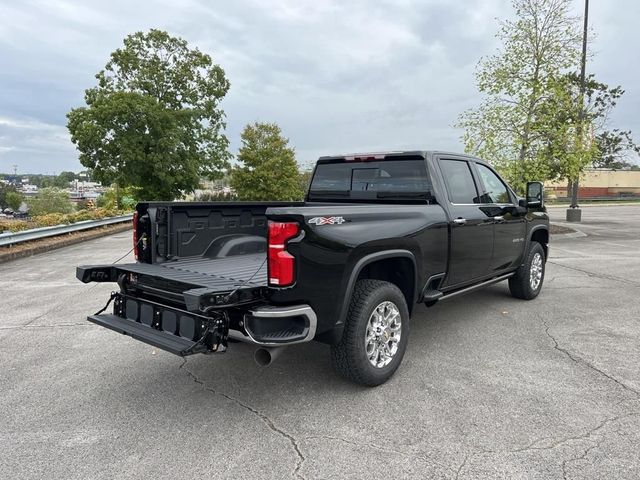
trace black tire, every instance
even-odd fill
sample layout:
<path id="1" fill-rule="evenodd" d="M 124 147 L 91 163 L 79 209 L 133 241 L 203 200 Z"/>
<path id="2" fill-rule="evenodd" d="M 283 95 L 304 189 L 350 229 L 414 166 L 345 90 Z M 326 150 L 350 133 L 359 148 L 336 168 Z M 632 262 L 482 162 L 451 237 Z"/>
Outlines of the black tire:
<path id="1" fill-rule="evenodd" d="M 512 296 L 521 299 L 530 300 L 536 298 L 540 292 L 543 284 L 545 271 L 546 262 L 544 250 L 540 243 L 532 241 L 523 263 L 516 271 L 515 275 L 509 278 L 509 288 Z M 538 255 L 541 262 L 541 276 L 535 289 L 532 285 L 531 279 L 533 274 L 532 269 L 532 265 Z"/>
<path id="2" fill-rule="evenodd" d="M 341 341 L 331 347 L 331 357 L 333 367 L 338 374 L 353 382 L 368 386 L 377 386 L 387 381 L 395 372 L 402 361 L 408 341 L 409 327 L 409 313 L 405 298 L 397 286 L 388 282 L 377 280 L 360 280 L 355 285 Z M 386 366 L 377 367 L 372 364 L 367 354 L 365 342 L 369 321 L 375 309 L 385 302 L 391 302 L 396 306 L 400 316 L 400 332 L 397 349 Z"/>

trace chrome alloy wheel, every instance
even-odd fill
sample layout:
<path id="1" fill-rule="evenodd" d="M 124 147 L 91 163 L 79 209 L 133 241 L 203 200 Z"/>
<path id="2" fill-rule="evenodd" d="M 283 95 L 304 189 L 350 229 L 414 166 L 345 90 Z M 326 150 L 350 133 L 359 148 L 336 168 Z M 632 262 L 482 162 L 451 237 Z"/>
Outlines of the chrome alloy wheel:
<path id="1" fill-rule="evenodd" d="M 371 364 L 377 368 L 382 368 L 386 366 L 390 363 L 397 352 L 401 335 L 401 316 L 398 308 L 393 302 L 385 301 L 380 304 L 375 308 L 370 317 L 367 324 L 365 343 L 366 353 Z"/>
<path id="2" fill-rule="evenodd" d="M 529 279 L 531 288 L 533 291 L 537 290 L 541 282 L 543 273 L 543 262 L 542 255 L 536 252 L 531 262 L 530 271 L 530 277 Z"/>

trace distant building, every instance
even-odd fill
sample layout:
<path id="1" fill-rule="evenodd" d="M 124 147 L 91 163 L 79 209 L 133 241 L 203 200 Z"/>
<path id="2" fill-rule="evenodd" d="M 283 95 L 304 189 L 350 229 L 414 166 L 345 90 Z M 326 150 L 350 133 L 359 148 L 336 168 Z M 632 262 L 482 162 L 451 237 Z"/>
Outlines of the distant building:
<path id="1" fill-rule="evenodd" d="M 21 193 L 26 196 L 33 196 L 37 194 L 38 192 L 38 186 L 27 183 L 22 183 L 18 188 Z"/>
<path id="2" fill-rule="evenodd" d="M 640 197 L 640 171 L 636 170 L 618 170 L 596 169 L 589 169 L 584 174 L 579 183 L 579 198 L 585 199 L 592 198 L 629 198 Z M 567 181 L 561 182 L 553 182 L 545 183 L 546 192 L 552 193 L 557 197 L 563 198 L 567 196 Z"/>
<path id="3" fill-rule="evenodd" d="M 104 189 L 101 184 L 97 182 L 83 181 L 77 179 L 71 182 L 71 189 L 69 193 L 70 199 L 74 201 L 87 200 L 95 200 L 103 193 Z"/>

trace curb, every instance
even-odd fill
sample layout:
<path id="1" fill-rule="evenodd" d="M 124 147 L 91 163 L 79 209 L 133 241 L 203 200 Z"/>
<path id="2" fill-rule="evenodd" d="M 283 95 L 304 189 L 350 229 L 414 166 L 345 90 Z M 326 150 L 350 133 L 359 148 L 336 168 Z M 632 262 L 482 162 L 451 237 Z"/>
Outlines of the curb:
<path id="1" fill-rule="evenodd" d="M 583 209 L 593 207 L 598 207 L 605 206 L 605 207 L 612 206 L 610 207 L 619 206 L 640 206 L 640 202 L 610 202 L 604 201 L 600 203 L 593 203 L 581 204 L 578 208 Z M 545 207 L 555 209 L 559 208 L 563 208 L 568 209 L 571 204 L 553 204 L 545 203 Z"/>
<path id="2" fill-rule="evenodd" d="M 580 230 L 576 229 L 573 224 L 569 224 L 565 222 L 553 222 L 553 224 L 564 227 L 574 230 L 574 232 L 567 233 L 561 234 L 551 234 L 551 238 L 556 239 L 563 239 L 578 238 L 587 237 L 588 235 Z"/>
<path id="3" fill-rule="evenodd" d="M 60 235 L 60 236 L 26 242 L 13 246 L 0 248 L 0 264 L 21 258 L 27 257 L 72 245 L 97 238 L 130 230 L 131 226 L 127 223 L 98 227 L 94 229 L 65 234 Z"/>

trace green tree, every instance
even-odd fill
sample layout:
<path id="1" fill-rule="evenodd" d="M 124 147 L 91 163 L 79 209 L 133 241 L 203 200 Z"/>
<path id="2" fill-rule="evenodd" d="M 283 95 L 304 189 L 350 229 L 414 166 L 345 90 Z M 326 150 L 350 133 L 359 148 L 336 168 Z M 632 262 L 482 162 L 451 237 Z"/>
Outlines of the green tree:
<path id="1" fill-rule="evenodd" d="M 127 210 L 133 210 L 138 200 L 140 193 L 139 189 L 131 187 L 120 188 L 113 184 L 110 188 L 106 189 L 104 193 L 97 198 L 96 206 L 112 210 L 124 209 Z"/>
<path id="2" fill-rule="evenodd" d="M 75 180 L 77 176 L 74 172 L 68 171 L 63 171 L 52 180 L 53 186 L 60 188 L 69 188 L 69 184 Z"/>
<path id="3" fill-rule="evenodd" d="M 616 129 L 604 130 L 597 134 L 595 139 L 598 149 L 597 157 L 594 161 L 594 166 L 598 168 L 605 168 L 617 170 L 624 169 L 632 169 L 635 165 L 630 161 L 634 156 L 637 161 L 640 151 L 640 146 L 635 143 L 629 130 L 625 131 Z"/>
<path id="4" fill-rule="evenodd" d="M 299 184 L 300 188 L 303 192 L 304 193 L 308 190 L 311 180 L 312 172 L 313 174 L 312 170 L 303 170 L 299 172 Z"/>
<path id="5" fill-rule="evenodd" d="M 114 51 L 104 69 L 97 74 L 98 85 L 85 91 L 86 106 L 71 110 L 68 115 L 68 126 L 73 142 L 80 152 L 80 162 L 91 171 L 92 178 L 105 184 L 115 183 L 122 187 L 131 186 L 139 188 L 141 199 L 171 200 L 197 188 L 201 177 L 215 178 L 229 164 L 228 141 L 222 132 L 225 126 L 224 113 L 218 105 L 229 89 L 229 83 L 222 68 L 213 62 L 211 57 L 195 48 L 190 48 L 185 40 L 171 36 L 166 32 L 153 29 L 145 33 L 138 32 L 124 38 L 124 47 Z"/>
<path id="6" fill-rule="evenodd" d="M 6 194 L 6 205 L 14 211 L 17 211 L 20 207 L 23 201 L 23 196 L 19 193 L 15 191 L 8 191 Z"/>
<path id="7" fill-rule="evenodd" d="M 542 161 L 546 162 L 551 173 L 550 178 L 567 179 L 578 179 L 585 168 L 589 166 L 614 166 L 615 162 L 630 151 L 638 152 L 639 148 L 633 141 L 630 131 L 605 130 L 611 112 L 624 92 L 620 86 L 612 87 L 596 80 L 592 74 L 585 79 L 584 96 L 581 90 L 579 74 L 569 73 L 550 80 L 547 87 L 548 95 L 541 103 L 540 113 L 535 128 L 540 137 L 545 140 L 545 144 L 539 151 Z"/>
<path id="8" fill-rule="evenodd" d="M 550 178 L 551 172 L 544 158 L 539 155 L 539 150 L 547 144 L 536 126 L 544 100 L 549 94 L 548 88 L 550 80 L 575 67 L 579 63 L 581 32 L 578 20 L 570 15 L 571 0 L 511 0 L 517 18 L 502 22 L 497 38 L 503 43 L 497 54 L 480 61 L 476 77 L 478 88 L 486 97 L 479 107 L 468 110 L 460 116 L 458 126 L 465 130 L 463 137 L 466 151 L 477 155 L 491 162 L 516 185 L 520 186 L 529 180 Z"/>
<path id="9" fill-rule="evenodd" d="M 29 207 L 29 212 L 32 216 L 49 214 L 52 213 L 60 213 L 65 214 L 73 212 L 73 206 L 66 191 L 53 187 L 49 187 L 40 189 L 37 196 L 29 199 L 27 203 Z"/>
<path id="10" fill-rule="evenodd" d="M 4 208 L 8 206 L 7 201 L 7 195 L 11 192 L 16 192 L 16 188 L 12 185 L 9 185 L 0 183 L 0 209 Z"/>
<path id="11" fill-rule="evenodd" d="M 239 165 L 232 169 L 230 184 L 235 191 L 239 200 L 279 200 L 288 201 L 303 199 L 303 190 L 300 184 L 298 166 L 296 162 L 294 149 L 288 146 L 288 139 L 283 136 L 278 125 L 274 123 L 263 123 L 257 122 L 246 126 L 241 135 L 242 144 L 237 157 Z"/>

